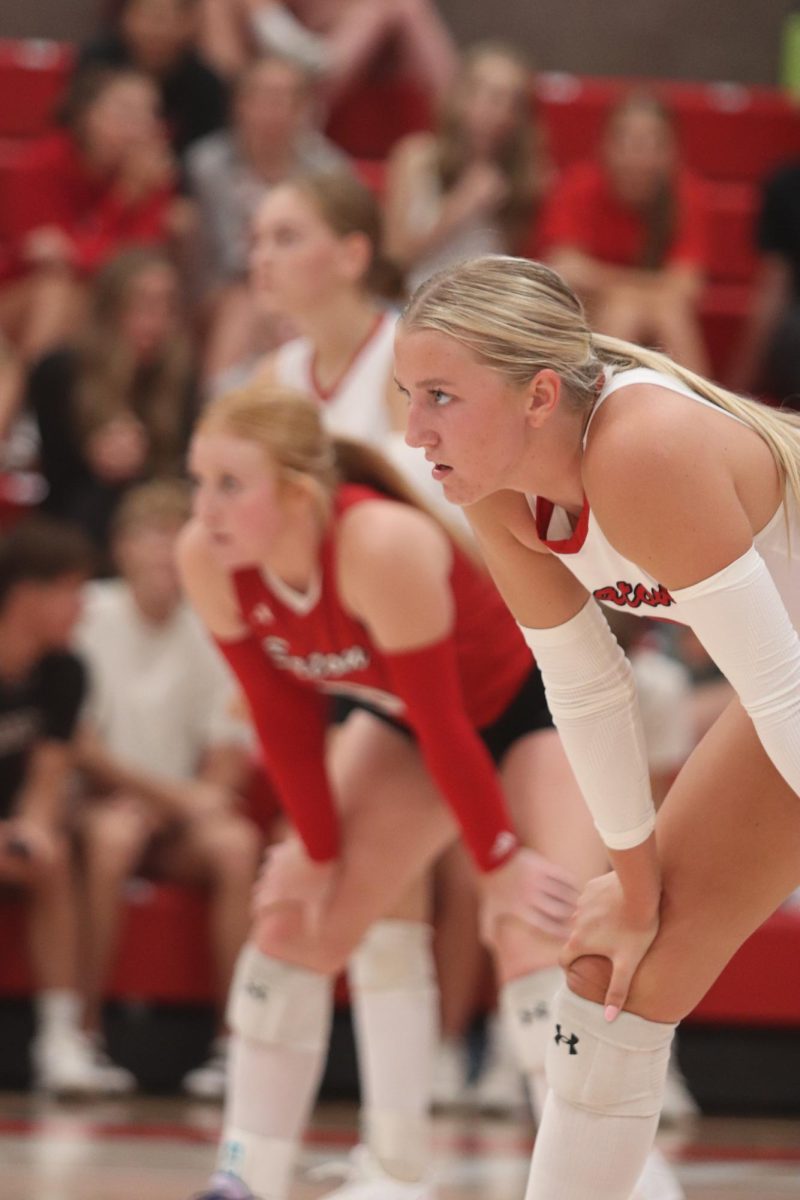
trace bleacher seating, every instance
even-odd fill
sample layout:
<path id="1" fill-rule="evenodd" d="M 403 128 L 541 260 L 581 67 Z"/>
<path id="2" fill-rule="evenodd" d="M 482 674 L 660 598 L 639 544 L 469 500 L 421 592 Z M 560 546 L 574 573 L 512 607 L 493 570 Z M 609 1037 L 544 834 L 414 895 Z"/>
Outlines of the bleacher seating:
<path id="1" fill-rule="evenodd" d="M 711 278 L 701 313 L 714 369 L 722 372 L 745 315 L 756 259 L 751 238 L 761 180 L 780 162 L 800 156 L 800 114 L 785 96 L 776 90 L 727 84 L 658 83 L 658 90 L 674 111 L 686 162 L 710 180 L 713 236 Z M 144 988 L 151 999 L 208 1002 L 213 990 L 205 927 L 207 912 L 202 897 L 170 886 L 148 884 L 135 887 L 128 896 L 122 946 L 110 989 L 114 997 L 134 997 Z M 692 1020 L 754 1024 L 788 1024 L 800 1028 L 800 914 L 786 911 L 777 914 L 749 939 L 695 1013 Z M 73 59 L 71 47 L 49 42 L 0 42 L 0 241 L 14 219 L 4 206 L 4 181 L 13 167 L 19 141 L 40 133 L 52 117 Z M 381 192 L 384 160 L 393 143 L 404 134 L 428 127 L 433 117 L 429 103 L 411 83 L 390 79 L 369 81 L 341 99 L 329 117 L 328 132 L 357 159 L 366 182 Z M 592 153 L 609 108 L 636 81 L 544 73 L 539 76 L 535 101 L 559 167 Z M 23 914 L 20 902 L 3 900 L 0 906 L 0 995 L 22 994 L 31 987 L 23 950 Z"/>

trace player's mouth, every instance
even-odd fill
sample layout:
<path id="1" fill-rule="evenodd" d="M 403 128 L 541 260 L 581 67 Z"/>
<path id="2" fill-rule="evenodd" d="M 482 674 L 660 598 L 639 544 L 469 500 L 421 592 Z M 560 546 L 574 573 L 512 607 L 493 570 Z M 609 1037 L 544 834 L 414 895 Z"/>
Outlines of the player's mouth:
<path id="1" fill-rule="evenodd" d="M 436 463 L 433 465 L 432 474 L 433 478 L 438 481 L 442 481 L 452 472 L 453 468 L 446 464 L 440 463 Z"/>

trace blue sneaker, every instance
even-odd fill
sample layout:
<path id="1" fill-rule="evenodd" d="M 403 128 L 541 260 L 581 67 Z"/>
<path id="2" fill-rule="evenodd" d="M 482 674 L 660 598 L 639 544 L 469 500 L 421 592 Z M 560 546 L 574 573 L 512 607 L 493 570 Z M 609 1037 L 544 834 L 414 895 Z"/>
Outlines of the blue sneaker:
<path id="1" fill-rule="evenodd" d="M 246 1184 L 234 1174 L 227 1172 L 217 1172 L 210 1178 L 207 1190 L 197 1195 L 193 1200 L 257 1200 L 250 1191 Z"/>

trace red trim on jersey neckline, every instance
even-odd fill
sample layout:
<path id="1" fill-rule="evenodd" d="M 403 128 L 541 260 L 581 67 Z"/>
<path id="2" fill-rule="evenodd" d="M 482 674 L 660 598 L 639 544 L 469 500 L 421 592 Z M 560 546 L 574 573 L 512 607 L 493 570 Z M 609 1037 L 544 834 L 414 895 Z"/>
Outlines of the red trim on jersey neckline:
<path id="1" fill-rule="evenodd" d="M 555 506 L 553 502 L 537 495 L 536 502 L 535 520 L 537 536 L 549 549 L 558 554 L 570 554 L 578 552 L 584 545 L 588 531 L 588 526 L 590 511 L 588 500 L 584 495 L 582 508 L 576 526 L 569 538 L 557 540 L 548 540 L 547 533 Z"/>
<path id="2" fill-rule="evenodd" d="M 376 316 L 363 340 L 355 349 L 349 360 L 331 386 L 323 388 L 318 379 L 317 372 L 317 350 L 314 348 L 309 367 L 309 374 L 312 387 L 318 398 L 325 402 L 329 401 L 339 389 L 357 361 L 372 341 L 388 316 L 386 312 L 380 311 Z"/>

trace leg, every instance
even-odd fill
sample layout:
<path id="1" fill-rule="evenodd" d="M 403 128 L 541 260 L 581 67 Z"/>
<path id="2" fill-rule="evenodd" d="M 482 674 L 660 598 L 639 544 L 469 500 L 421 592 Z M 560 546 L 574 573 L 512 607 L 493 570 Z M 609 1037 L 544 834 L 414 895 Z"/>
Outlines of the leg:
<path id="1" fill-rule="evenodd" d="M 591 298 L 587 298 L 587 306 L 592 316 L 593 326 L 599 331 L 607 335 L 630 341 L 646 340 L 650 333 L 650 322 L 647 315 L 653 299 L 649 291 L 628 285 L 605 288 L 594 294 Z"/>
<path id="2" fill-rule="evenodd" d="M 90 804 L 80 822 L 80 834 L 83 852 L 85 907 L 85 1025 L 91 1032 L 100 1029 L 102 1000 L 111 963 L 116 950 L 123 885 L 132 874 L 151 835 L 153 827 L 142 805 L 133 797 L 119 797 Z"/>
<path id="3" fill-rule="evenodd" d="M 515 821 L 525 843 L 553 862 L 567 869 L 579 888 L 606 869 L 605 852 L 566 759 L 556 731 L 547 728 L 517 741 L 506 756 L 502 772 L 505 789 Z M 526 1075 L 535 1115 L 540 1119 L 547 1090 L 544 1071 L 545 1049 L 550 1030 L 553 998 L 563 978 L 558 963 L 561 946 L 557 941 L 514 922 L 501 932 L 495 950 L 501 985 L 500 1000 L 504 1021 L 520 1067 Z"/>
<path id="4" fill-rule="evenodd" d="M 403 901 L 410 889 L 454 835 L 456 827 L 423 770 L 415 746 L 364 713 L 355 713 L 333 741 L 329 769 L 341 810 L 343 849 L 339 876 L 326 912 L 316 930 L 307 929 L 293 904 L 277 905 L 258 920 L 236 970 L 229 1013 L 233 1036 L 224 1141 L 219 1164 L 223 1172 L 233 1172 L 265 1200 L 286 1196 L 296 1145 L 314 1098 L 327 1042 L 332 976 L 345 964 L 369 927 Z"/>
<path id="5" fill-rule="evenodd" d="M 190 823 L 180 839 L 164 847 L 151 861 L 156 876 L 178 882 L 210 887 L 210 929 L 212 949 L 221 1001 L 228 994 L 236 961 L 247 936 L 252 891 L 262 851 L 261 838 L 255 826 L 245 818 L 233 813 L 218 817 L 202 819 Z"/>
<path id="6" fill-rule="evenodd" d="M 562 1037 L 549 1043 L 548 1075 L 552 1088 L 534 1155 L 528 1200 L 627 1200 L 655 1134 L 674 1025 L 695 1006 L 743 940 L 767 918 L 800 879 L 800 804 L 768 759 L 739 703 L 734 701 L 696 748 L 667 796 L 656 822 L 664 882 L 661 930 L 635 978 L 626 1013 L 609 1026 L 602 1019 L 602 1003 L 609 965 L 602 959 L 580 958 L 568 971 L 569 991 L 561 994 L 557 1011 Z M 585 1054 L 567 1052 L 572 1036 L 583 1038 Z M 580 1148 L 580 1153 L 564 1154 L 567 1145 Z"/>
<path id="7" fill-rule="evenodd" d="M 651 305 L 651 335 L 656 345 L 663 348 L 675 360 L 692 371 L 706 375 L 709 370 L 708 356 L 695 305 L 689 298 L 668 291 Z"/>

